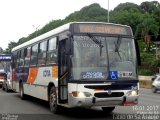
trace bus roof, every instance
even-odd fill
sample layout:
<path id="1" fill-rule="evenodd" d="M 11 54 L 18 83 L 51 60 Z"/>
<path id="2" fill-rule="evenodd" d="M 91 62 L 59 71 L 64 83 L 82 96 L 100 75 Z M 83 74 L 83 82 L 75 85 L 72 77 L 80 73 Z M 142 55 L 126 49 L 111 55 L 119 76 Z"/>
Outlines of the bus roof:
<path id="1" fill-rule="evenodd" d="M 13 52 L 20 49 L 33 44 L 37 42 L 45 39 L 55 35 L 63 31 L 69 30 L 71 24 L 77 24 L 75 23 L 79 24 L 77 23 L 81 24 L 84 23 L 82 24 L 87 24 L 91 23 L 95 24 L 99 23 L 100 24 L 112 25 L 126 27 L 130 27 L 126 25 L 124 25 L 111 23 L 99 22 L 71 22 L 66 24 L 65 24 L 48 32 L 41 35 L 26 42 L 20 45 L 19 45 L 12 49 L 12 53 Z"/>

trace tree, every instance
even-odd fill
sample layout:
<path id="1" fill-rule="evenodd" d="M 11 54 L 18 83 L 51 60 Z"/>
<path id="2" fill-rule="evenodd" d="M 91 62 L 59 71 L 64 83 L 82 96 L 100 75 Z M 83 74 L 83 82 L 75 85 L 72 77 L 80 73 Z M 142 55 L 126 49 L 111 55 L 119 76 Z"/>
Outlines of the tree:
<path id="1" fill-rule="evenodd" d="M 123 24 L 131 26 L 131 27 L 133 31 L 133 33 L 135 33 L 137 24 L 141 23 L 142 22 L 145 15 L 143 13 L 141 9 L 138 5 L 133 3 L 128 3 L 129 2 L 125 3 L 122 3 L 117 6 L 114 10 L 110 12 L 111 16 L 111 20 L 110 21 L 114 23 Z"/>
<path id="2" fill-rule="evenodd" d="M 153 13 L 156 9 L 160 8 L 160 3 L 158 1 L 154 1 L 150 2 L 146 1 L 147 2 L 142 2 L 140 6 L 143 11 L 147 13 Z"/>
<path id="3" fill-rule="evenodd" d="M 123 12 L 118 12 L 118 13 L 111 16 L 111 21 L 114 23 L 123 24 L 131 26 L 131 27 L 133 31 L 134 34 L 136 30 L 136 26 L 141 23 L 146 16 L 146 15 L 143 14 L 139 12 L 135 13 L 131 13 L 127 11 L 121 11 Z"/>
<path id="4" fill-rule="evenodd" d="M 5 48 L 7 49 L 3 52 L 6 53 L 11 53 L 12 48 L 16 47 L 18 44 L 16 42 L 12 41 L 9 43 L 8 44 L 8 48 Z"/>
<path id="5" fill-rule="evenodd" d="M 158 23 L 154 20 L 156 19 L 150 18 L 146 18 L 148 19 L 143 19 L 145 20 L 141 23 L 137 25 L 136 35 L 137 37 L 140 33 L 144 39 L 145 43 L 148 45 L 147 49 L 149 52 L 150 48 L 150 44 L 151 40 L 155 40 L 157 38 L 159 30 Z"/>
<path id="6" fill-rule="evenodd" d="M 83 8 L 79 11 L 77 11 L 71 14 L 65 18 L 65 20 L 70 21 L 106 21 L 107 19 L 107 10 L 106 10 L 99 5 L 100 4 L 95 3 L 93 4 L 92 4 Z"/>
<path id="7" fill-rule="evenodd" d="M 142 12 L 141 8 L 136 4 L 127 2 L 128 3 L 123 3 L 119 4 L 115 9 L 114 7 L 114 12 L 118 12 L 127 11 L 131 13 L 140 12 Z"/>

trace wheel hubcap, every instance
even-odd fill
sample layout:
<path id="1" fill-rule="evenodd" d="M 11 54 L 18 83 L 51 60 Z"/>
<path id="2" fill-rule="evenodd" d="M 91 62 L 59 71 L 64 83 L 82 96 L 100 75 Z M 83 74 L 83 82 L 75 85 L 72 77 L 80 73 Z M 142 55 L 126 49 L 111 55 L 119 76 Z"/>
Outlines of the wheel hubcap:
<path id="1" fill-rule="evenodd" d="M 54 109 L 55 111 L 56 105 L 56 97 L 55 93 L 52 93 L 50 96 L 50 104 L 52 112 Z"/>

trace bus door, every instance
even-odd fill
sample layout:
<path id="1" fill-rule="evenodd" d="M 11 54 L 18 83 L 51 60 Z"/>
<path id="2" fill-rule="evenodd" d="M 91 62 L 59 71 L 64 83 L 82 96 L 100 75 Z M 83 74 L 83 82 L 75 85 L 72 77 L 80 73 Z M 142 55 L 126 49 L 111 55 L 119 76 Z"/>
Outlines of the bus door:
<path id="1" fill-rule="evenodd" d="M 68 66 L 67 61 L 66 46 L 66 40 L 68 39 L 63 39 L 65 40 L 60 40 L 58 43 L 58 67 L 59 65 L 58 74 L 58 97 L 59 103 L 67 103 L 68 97 L 68 88 L 67 84 L 68 74 Z"/>

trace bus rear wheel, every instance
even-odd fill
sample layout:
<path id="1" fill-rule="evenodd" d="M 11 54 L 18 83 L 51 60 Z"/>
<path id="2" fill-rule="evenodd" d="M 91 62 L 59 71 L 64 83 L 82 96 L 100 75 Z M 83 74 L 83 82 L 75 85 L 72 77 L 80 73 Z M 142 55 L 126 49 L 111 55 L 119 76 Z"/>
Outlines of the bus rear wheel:
<path id="1" fill-rule="evenodd" d="M 108 113 L 108 114 L 112 112 L 115 108 L 116 107 L 102 107 L 103 112 Z"/>
<path id="2" fill-rule="evenodd" d="M 50 89 L 49 100 L 49 104 L 51 112 L 55 113 L 56 114 L 60 113 L 60 107 L 57 103 L 57 96 L 56 89 L 57 88 L 53 87 Z"/>

